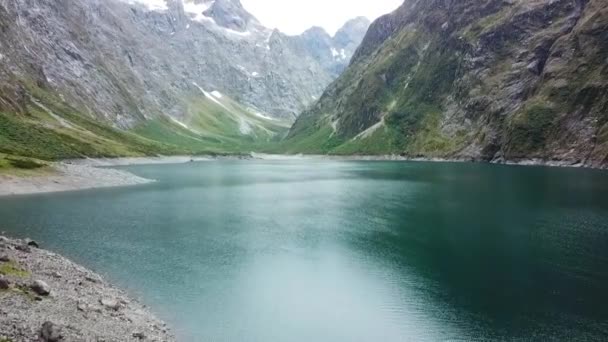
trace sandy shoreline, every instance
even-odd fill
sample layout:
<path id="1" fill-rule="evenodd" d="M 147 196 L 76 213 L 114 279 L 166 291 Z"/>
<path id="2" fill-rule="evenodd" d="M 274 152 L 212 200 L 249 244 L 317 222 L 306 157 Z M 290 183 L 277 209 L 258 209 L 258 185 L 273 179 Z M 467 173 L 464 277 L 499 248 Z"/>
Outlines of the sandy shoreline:
<path id="1" fill-rule="evenodd" d="M 433 158 L 414 158 L 395 155 L 367 156 L 304 155 L 276 155 L 252 153 L 249 157 L 201 157 L 183 156 L 103 159 L 89 159 L 67 160 L 51 164 L 55 172 L 44 175 L 25 177 L 10 175 L 0 175 L 0 196 L 18 195 L 70 191 L 99 188 L 140 185 L 155 182 L 154 180 L 142 178 L 126 171 L 113 169 L 110 167 L 117 166 L 164 164 L 178 164 L 182 163 L 228 159 L 246 159 L 275 161 L 308 160 L 365 161 L 400 161 L 423 162 L 482 162 L 465 159 Z M 538 166 L 580 168 L 605 169 L 607 167 L 567 161 L 546 161 L 538 159 L 526 159 L 528 160 L 492 162 L 490 164 L 507 165 Z"/>

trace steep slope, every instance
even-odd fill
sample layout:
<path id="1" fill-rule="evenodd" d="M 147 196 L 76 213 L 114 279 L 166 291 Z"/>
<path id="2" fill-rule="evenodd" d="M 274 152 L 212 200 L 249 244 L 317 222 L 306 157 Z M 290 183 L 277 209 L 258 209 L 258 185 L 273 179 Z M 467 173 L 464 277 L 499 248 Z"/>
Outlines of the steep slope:
<path id="1" fill-rule="evenodd" d="M 598 166 L 608 164 L 608 3 L 602 0 L 460 0 L 407 0 L 398 10 L 374 22 L 346 72 L 328 88 L 318 103 L 300 116 L 290 132 L 286 144 L 289 152 L 384 154 L 391 153 L 413 156 L 462 158 L 500 162 L 534 158 Z"/>
<path id="2" fill-rule="evenodd" d="M 296 114 L 318 97 L 334 77 L 312 54 L 293 49 L 282 34 L 264 27 L 236 0 L 0 0 L 0 153 L 13 154 L 47 159 L 83 156 L 106 156 L 161 153 L 234 152 L 251 150 L 283 135 Z"/>

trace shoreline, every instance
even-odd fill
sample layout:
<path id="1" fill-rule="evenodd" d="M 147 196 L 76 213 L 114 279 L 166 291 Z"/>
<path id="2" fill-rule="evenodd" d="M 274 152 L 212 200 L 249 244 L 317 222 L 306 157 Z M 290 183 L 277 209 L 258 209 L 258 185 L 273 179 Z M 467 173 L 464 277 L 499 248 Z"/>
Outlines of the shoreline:
<path id="1" fill-rule="evenodd" d="M 52 172 L 46 174 L 26 176 L 22 176 L 6 174 L 0 174 L 0 197 L 8 196 L 49 193 L 74 191 L 90 189 L 141 185 L 156 182 L 156 180 L 143 178 L 126 171 L 110 168 L 116 166 L 167 164 L 177 164 L 195 161 L 208 161 L 213 159 L 205 157 L 174 156 L 168 157 L 117 158 L 113 159 L 90 158 L 86 159 L 71 159 L 50 163 Z"/>
<path id="2" fill-rule="evenodd" d="M 272 161 L 309 160 L 360 161 L 396 161 L 421 162 L 474 163 L 500 165 L 575 168 L 606 170 L 607 166 L 568 161 L 549 161 L 538 159 L 527 159 L 516 161 L 485 161 L 460 158 L 438 158 L 408 157 L 397 155 L 307 155 L 303 154 L 291 155 L 280 155 L 256 153 L 252 153 L 248 155 L 232 156 L 178 156 L 127 158 L 95 158 L 66 160 L 50 163 L 53 172 L 42 175 L 24 176 L 0 174 L 0 197 L 22 195 L 75 191 L 90 189 L 142 185 L 152 183 L 157 180 L 143 178 L 126 171 L 111 168 L 118 166 L 145 165 L 176 164 L 195 162 L 226 160 L 265 160 Z"/>
<path id="3" fill-rule="evenodd" d="M 98 274 L 56 253 L 38 248 L 36 241 L 13 239 L 0 235 L 0 341 L 24 342 L 29 341 L 168 341 L 176 340 L 165 323 L 160 320 L 142 304 L 120 289 L 109 283 Z"/>

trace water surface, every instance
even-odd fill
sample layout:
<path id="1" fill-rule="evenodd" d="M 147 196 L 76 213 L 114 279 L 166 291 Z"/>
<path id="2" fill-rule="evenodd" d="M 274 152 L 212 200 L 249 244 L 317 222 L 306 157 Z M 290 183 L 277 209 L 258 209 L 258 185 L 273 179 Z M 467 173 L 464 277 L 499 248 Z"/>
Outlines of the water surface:
<path id="1" fill-rule="evenodd" d="M 387 162 L 299 161 L 223 161 L 173 165 L 133 166 L 125 169 L 160 182 L 144 186 L 4 198 L 0 199 L 0 228 L 14 235 L 31 237 L 91 268 L 140 297 L 173 327 L 181 341 L 410 341 L 477 340 L 607 340 L 608 329 L 608 174 L 601 171 L 460 164 Z"/>

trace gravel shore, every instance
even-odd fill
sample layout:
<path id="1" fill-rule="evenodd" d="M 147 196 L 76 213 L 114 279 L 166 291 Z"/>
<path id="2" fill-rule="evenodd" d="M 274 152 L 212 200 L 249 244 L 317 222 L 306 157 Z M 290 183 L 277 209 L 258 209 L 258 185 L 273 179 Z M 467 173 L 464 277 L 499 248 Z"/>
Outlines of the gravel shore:
<path id="1" fill-rule="evenodd" d="M 164 323 L 156 318 L 145 307 L 105 281 L 101 276 L 78 265 L 57 254 L 38 248 L 36 242 L 25 240 L 15 240 L 0 236 L 0 341 L 20 342 L 41 341 L 103 341 L 107 342 L 120 341 L 171 341 L 175 340 Z"/>
<path id="2" fill-rule="evenodd" d="M 141 158 L 93 159 L 68 160 L 51 164 L 53 171 L 47 174 L 26 177 L 0 174 L 0 196 L 28 194 L 58 192 L 108 187 L 127 186 L 146 184 L 155 181 L 148 179 L 142 178 L 125 171 L 108 168 L 107 167 L 115 166 L 157 164 L 176 164 L 194 161 L 205 161 L 211 159 L 183 156 L 175 157 Z"/>

